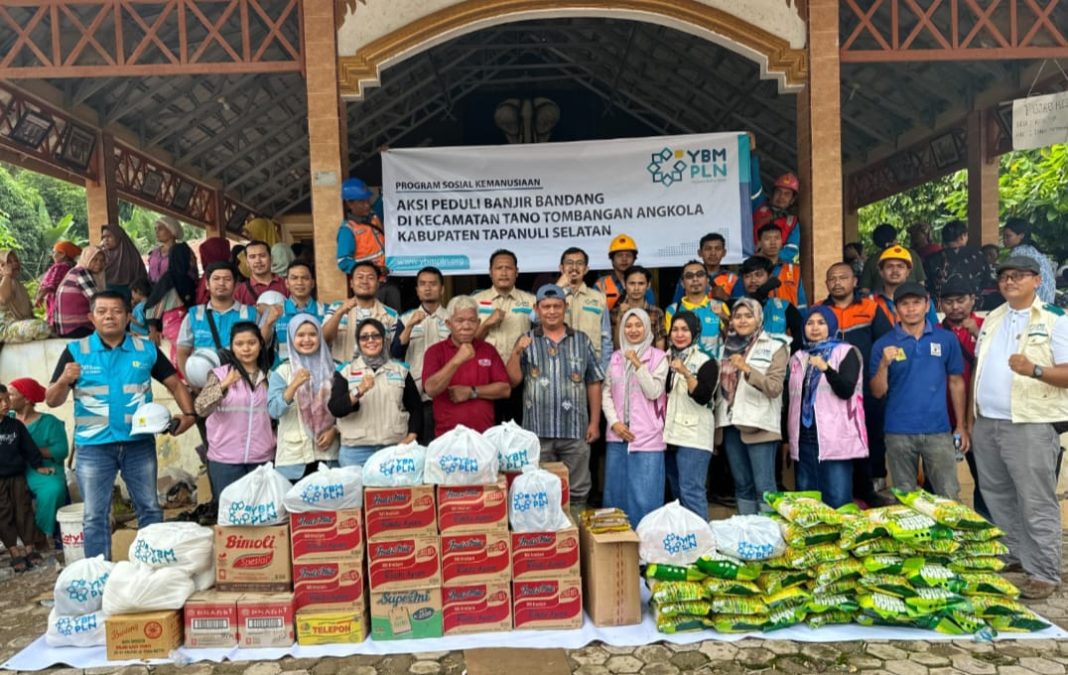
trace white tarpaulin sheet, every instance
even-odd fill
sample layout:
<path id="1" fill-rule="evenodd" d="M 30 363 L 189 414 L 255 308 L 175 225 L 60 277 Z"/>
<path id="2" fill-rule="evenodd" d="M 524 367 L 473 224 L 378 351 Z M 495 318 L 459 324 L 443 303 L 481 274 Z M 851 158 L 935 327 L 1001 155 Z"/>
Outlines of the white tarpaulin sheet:
<path id="1" fill-rule="evenodd" d="M 706 640 L 737 641 L 746 638 L 760 638 L 806 642 L 834 642 L 864 640 L 916 640 L 939 641 L 969 639 L 920 629 L 888 627 L 866 627 L 854 624 L 823 627 L 817 630 L 801 625 L 766 633 L 721 634 L 711 630 L 671 635 L 658 633 L 648 607 L 648 591 L 643 587 L 643 621 L 639 625 L 607 628 L 598 628 L 586 617 L 583 628 L 574 630 L 496 632 L 428 639 L 377 642 L 369 639 L 361 643 L 257 649 L 178 649 L 177 662 L 198 661 L 271 661 L 288 655 L 297 658 L 317 658 L 325 656 L 374 655 L 438 651 L 458 651 L 475 648 L 551 648 L 578 649 L 596 640 L 614 646 L 638 646 L 660 642 L 687 644 Z M 9 670 L 32 671 L 63 664 L 76 668 L 130 665 L 138 661 L 106 661 L 105 647 L 89 648 L 49 648 L 42 637 L 0 666 Z M 1068 639 L 1068 632 L 1054 625 L 1043 631 L 1032 633 L 1001 633 L 997 640 L 1026 639 Z M 149 663 L 170 663 L 172 660 L 153 660 Z"/>
<path id="2" fill-rule="evenodd" d="M 569 246 L 581 247 L 589 254 L 591 268 L 603 269 L 611 265 L 606 254 L 611 238 L 624 233 L 636 239 L 642 264 L 650 268 L 680 266 L 696 256 L 700 237 L 717 231 L 727 239 L 726 265 L 742 262 L 742 231 L 751 232 L 749 140 L 745 133 L 721 133 L 602 141 L 388 150 L 383 156 L 383 188 L 387 266 L 393 274 L 413 275 L 423 266 L 434 265 L 447 274 L 485 273 L 491 252 L 503 247 L 517 253 L 520 271 L 556 271 L 562 251 Z"/>

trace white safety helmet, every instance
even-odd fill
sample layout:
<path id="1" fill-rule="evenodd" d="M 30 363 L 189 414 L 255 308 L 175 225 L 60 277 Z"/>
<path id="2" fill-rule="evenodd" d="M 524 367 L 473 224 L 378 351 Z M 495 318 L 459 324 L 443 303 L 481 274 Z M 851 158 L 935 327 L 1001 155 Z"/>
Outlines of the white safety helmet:
<path id="1" fill-rule="evenodd" d="M 188 383 L 195 388 L 203 388 L 207 383 L 209 371 L 220 366 L 221 362 L 217 352 L 213 349 L 205 348 L 198 348 L 187 358 L 185 369 L 185 376 Z"/>
<path id="2" fill-rule="evenodd" d="M 171 412 L 164 406 L 158 403 L 145 403 L 138 407 L 134 414 L 130 433 L 137 434 L 151 434 L 160 433 L 167 430 L 172 418 Z"/>
<path id="3" fill-rule="evenodd" d="M 281 293 L 274 290 L 268 290 L 261 293 L 257 299 L 256 304 L 263 305 L 280 305 L 284 304 L 286 297 Z"/>

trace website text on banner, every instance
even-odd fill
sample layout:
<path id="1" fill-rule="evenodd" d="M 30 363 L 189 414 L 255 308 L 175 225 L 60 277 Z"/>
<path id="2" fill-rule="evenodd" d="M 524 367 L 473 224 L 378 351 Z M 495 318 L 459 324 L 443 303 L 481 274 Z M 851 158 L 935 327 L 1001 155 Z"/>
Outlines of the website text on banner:
<path id="1" fill-rule="evenodd" d="M 726 264 L 742 261 L 742 232 L 751 230 L 749 172 L 749 139 L 743 132 L 525 145 L 402 149 L 384 152 L 383 177 L 387 266 L 394 275 L 413 275 L 425 265 L 436 265 L 446 274 L 484 273 L 490 253 L 501 247 L 516 251 L 523 272 L 557 270 L 563 248 L 576 245 L 590 253 L 590 266 L 597 270 L 610 266 L 604 253 L 613 237 L 623 232 L 636 239 L 645 267 L 679 266 L 695 257 L 701 235 L 719 231 L 727 240 Z"/>

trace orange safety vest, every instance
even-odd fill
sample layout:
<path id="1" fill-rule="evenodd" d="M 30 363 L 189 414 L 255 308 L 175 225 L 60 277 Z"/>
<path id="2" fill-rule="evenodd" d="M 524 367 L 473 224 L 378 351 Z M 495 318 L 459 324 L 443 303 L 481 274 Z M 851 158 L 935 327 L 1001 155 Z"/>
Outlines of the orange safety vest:
<path id="1" fill-rule="evenodd" d="M 726 293 L 728 297 L 729 297 L 738 279 L 737 275 L 728 271 L 724 271 L 716 275 L 712 280 L 712 285 L 718 287 Z M 711 299 L 713 296 L 711 288 L 710 287 L 709 296 Z"/>
<path id="2" fill-rule="evenodd" d="M 795 307 L 799 307 L 799 287 L 801 283 L 801 272 L 799 267 L 793 263 L 780 263 L 778 278 L 782 284 L 779 287 L 770 293 L 770 297 L 778 298 L 787 300 L 792 303 Z"/>
<path id="3" fill-rule="evenodd" d="M 346 223 L 352 232 L 355 242 L 353 258 L 360 263 L 369 260 L 381 269 L 385 270 L 384 237 L 383 226 L 377 215 L 372 214 L 370 223 L 360 223 L 347 218 Z"/>
<path id="4" fill-rule="evenodd" d="M 595 288 L 603 293 L 606 299 L 607 306 L 609 310 L 613 309 L 617 302 L 621 299 L 625 297 L 625 289 L 618 286 L 613 275 L 609 274 L 602 277 L 596 281 Z"/>
<path id="5" fill-rule="evenodd" d="M 897 325 L 898 321 L 895 311 L 891 309 L 887 302 L 886 297 L 880 293 L 873 296 L 873 299 L 875 303 L 889 321 L 891 326 Z"/>

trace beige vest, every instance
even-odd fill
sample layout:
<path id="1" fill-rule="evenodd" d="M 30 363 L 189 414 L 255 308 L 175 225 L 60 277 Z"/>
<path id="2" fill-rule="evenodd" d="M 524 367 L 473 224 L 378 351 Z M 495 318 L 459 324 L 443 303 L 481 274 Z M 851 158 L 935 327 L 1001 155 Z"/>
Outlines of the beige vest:
<path id="1" fill-rule="evenodd" d="M 717 393 L 716 420 L 719 427 L 733 426 L 754 428 L 781 435 L 781 414 L 782 394 L 771 399 L 755 387 L 749 384 L 744 375 L 739 376 L 733 404 L 729 409 L 725 398 Z M 776 353 L 782 349 L 788 349 L 789 344 L 785 336 L 773 335 L 762 331 L 746 357 L 746 361 L 756 372 L 765 373 L 770 367 Z"/>
<path id="2" fill-rule="evenodd" d="M 707 450 L 711 452 L 714 448 L 715 424 L 715 411 L 711 406 L 697 404 L 689 395 L 686 381 L 675 374 L 672 389 L 668 394 L 665 419 L 664 440 L 669 445 Z M 699 349 L 693 349 L 684 361 L 687 369 L 694 374 L 711 358 Z"/>
<path id="3" fill-rule="evenodd" d="M 343 446 L 391 445 L 400 442 L 407 433 L 409 414 L 404 408 L 403 399 L 405 380 L 410 371 L 401 362 L 389 361 L 375 373 L 375 385 L 359 401 L 359 409 L 337 421 Z M 339 371 L 348 382 L 350 395 L 355 392 L 367 369 L 359 356 Z"/>
<path id="4" fill-rule="evenodd" d="M 448 315 L 444 307 L 439 306 L 435 312 L 413 327 L 409 335 L 409 341 L 405 355 L 405 360 L 415 383 L 424 401 L 432 400 L 424 393 L 421 378 L 425 353 L 429 347 L 448 337 L 451 332 L 447 324 Z M 412 316 L 417 309 L 421 311 L 421 307 L 401 314 L 400 323 L 407 327 Z"/>
<path id="5" fill-rule="evenodd" d="M 277 446 L 275 458 L 275 466 L 282 466 L 311 463 L 317 461 L 329 461 L 338 459 L 339 442 L 336 436 L 330 447 L 322 450 L 318 449 L 315 440 L 301 418 L 298 402 L 294 400 L 278 420 L 277 437 Z M 279 365 L 275 371 L 288 385 L 292 371 L 291 362 L 287 361 Z"/>
<path id="6" fill-rule="evenodd" d="M 473 295 L 472 298 L 478 302 L 478 315 L 481 322 L 488 318 L 496 309 L 500 309 L 504 315 L 502 321 L 487 332 L 484 339 L 497 350 L 502 359 L 507 362 L 517 339 L 531 329 L 536 296 L 514 287 L 507 296 L 501 296 L 495 288 L 491 287 Z"/>
<path id="7" fill-rule="evenodd" d="M 376 300 L 370 316 L 358 316 L 359 311 L 356 307 L 351 310 L 340 320 L 336 336 L 331 346 L 333 358 L 337 361 L 343 363 L 353 358 L 356 351 L 356 332 L 359 322 L 366 318 L 373 318 L 381 322 L 386 330 L 384 348 L 388 354 L 397 323 L 397 314 L 393 309 L 386 306 Z"/>
<path id="8" fill-rule="evenodd" d="M 1034 378 L 1013 373 L 1010 406 L 1013 423 L 1050 423 L 1068 420 L 1068 389 L 1052 386 Z M 1030 318 L 1027 328 L 1021 333 L 1017 352 L 1027 357 L 1032 363 L 1044 367 L 1054 366 L 1052 346 L 1053 325 L 1064 313 L 1060 308 L 1045 304 L 1037 296 L 1030 309 Z M 983 349 L 984 343 L 994 335 L 1003 322 L 1010 306 L 1006 303 L 989 313 L 984 322 L 976 342 L 976 366 L 972 382 L 975 387 L 981 381 L 982 373 L 989 350 Z M 978 414 L 977 396 L 973 396 L 974 413 Z"/>
<path id="9" fill-rule="evenodd" d="M 607 302 L 605 297 L 601 292 L 582 284 L 577 291 L 569 292 L 567 296 L 567 308 L 565 314 L 565 320 L 568 326 L 575 330 L 583 332 L 587 335 L 591 342 L 598 360 L 602 361 L 601 347 L 602 337 L 602 324 L 603 318 L 608 312 Z"/>

